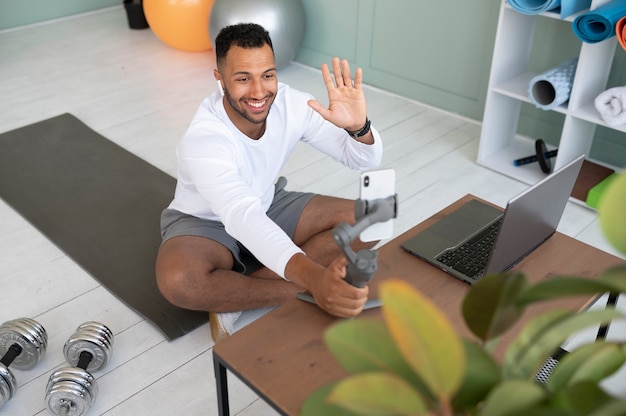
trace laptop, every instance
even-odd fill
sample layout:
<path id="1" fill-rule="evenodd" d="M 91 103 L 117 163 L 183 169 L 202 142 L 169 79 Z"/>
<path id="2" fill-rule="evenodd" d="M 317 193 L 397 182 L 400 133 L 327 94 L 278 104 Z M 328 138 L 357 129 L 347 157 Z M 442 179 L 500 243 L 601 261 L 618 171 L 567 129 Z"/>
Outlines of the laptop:
<path id="1" fill-rule="evenodd" d="M 401 244 L 402 248 L 414 255 L 460 279 L 471 284 L 485 275 L 507 271 L 519 262 L 554 234 L 564 211 L 584 160 L 584 154 L 575 159 L 508 201 L 505 211 L 476 200 L 471 200 L 449 215 Z"/>

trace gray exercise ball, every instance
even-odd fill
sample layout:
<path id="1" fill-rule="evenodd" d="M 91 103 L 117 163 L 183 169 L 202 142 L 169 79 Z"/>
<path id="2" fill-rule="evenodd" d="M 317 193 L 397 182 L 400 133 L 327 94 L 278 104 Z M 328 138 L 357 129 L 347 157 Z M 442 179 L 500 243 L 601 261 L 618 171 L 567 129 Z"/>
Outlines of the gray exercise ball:
<path id="1" fill-rule="evenodd" d="M 210 16 L 209 33 L 212 45 L 215 45 L 215 38 L 223 27 L 239 23 L 257 23 L 264 27 L 270 34 L 272 41 L 277 69 L 281 69 L 294 59 L 300 48 L 304 37 L 306 23 L 304 9 L 301 0 L 215 0 Z"/>

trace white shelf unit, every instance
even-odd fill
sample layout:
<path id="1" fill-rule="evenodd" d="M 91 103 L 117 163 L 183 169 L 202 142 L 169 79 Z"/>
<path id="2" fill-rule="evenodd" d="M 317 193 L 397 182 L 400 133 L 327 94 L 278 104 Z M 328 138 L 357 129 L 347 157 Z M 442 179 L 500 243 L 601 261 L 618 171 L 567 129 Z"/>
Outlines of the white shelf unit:
<path id="1" fill-rule="evenodd" d="M 532 185 L 545 176 L 535 163 L 522 166 L 513 166 L 513 160 L 534 154 L 534 138 L 519 136 L 517 129 L 522 103 L 531 103 L 528 93 L 529 81 L 537 74 L 528 71 L 537 19 L 550 19 L 561 21 L 559 13 L 548 12 L 537 15 L 527 15 L 517 12 L 502 0 L 492 62 L 477 161 L 479 164 Z M 559 168 L 580 154 L 589 154 L 597 125 L 605 126 L 626 133 L 626 126 L 612 127 L 603 122 L 595 108 L 594 101 L 598 94 L 607 89 L 607 83 L 617 44 L 617 38 L 613 37 L 595 44 L 581 43 L 578 65 L 568 102 L 552 110 L 565 115 L 556 160 L 552 160 L 554 168 Z M 591 9 L 596 8 L 611 0 L 592 0 Z M 575 15 L 564 19 L 572 24 Z"/>

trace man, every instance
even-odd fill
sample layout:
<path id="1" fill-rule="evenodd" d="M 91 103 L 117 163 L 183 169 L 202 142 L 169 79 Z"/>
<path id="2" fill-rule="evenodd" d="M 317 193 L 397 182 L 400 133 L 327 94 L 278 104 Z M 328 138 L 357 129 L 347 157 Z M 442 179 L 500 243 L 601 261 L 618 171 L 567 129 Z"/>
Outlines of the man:
<path id="1" fill-rule="evenodd" d="M 217 68 L 213 71 L 223 93 L 215 93 L 203 101 L 177 148 L 178 178 L 174 199 L 163 213 L 161 224 L 163 239 L 156 263 L 157 282 L 162 293 L 173 304 L 189 309 L 210 311 L 211 331 L 215 342 L 232 332 L 232 326 L 242 310 L 281 304 L 299 292 L 308 291 L 322 309 L 337 317 L 354 317 L 361 312 L 367 299 L 368 288 L 356 288 L 344 281 L 346 260 L 332 239 L 332 231 L 340 222 L 354 223 L 354 201 L 308 193 L 286 191 L 284 177 L 277 180 L 279 172 L 298 142 L 304 141 L 352 169 L 365 170 L 378 166 L 382 157 L 382 141 L 367 119 L 361 69 L 357 69 L 353 82 L 347 61 L 336 58 L 332 61 L 334 80 L 327 65 L 322 65 L 322 73 L 329 95 L 329 108 L 325 107 L 310 96 L 278 82 L 271 40 L 267 31 L 257 24 L 238 24 L 221 29 L 215 42 Z M 371 246 L 355 241 L 355 249 Z"/>

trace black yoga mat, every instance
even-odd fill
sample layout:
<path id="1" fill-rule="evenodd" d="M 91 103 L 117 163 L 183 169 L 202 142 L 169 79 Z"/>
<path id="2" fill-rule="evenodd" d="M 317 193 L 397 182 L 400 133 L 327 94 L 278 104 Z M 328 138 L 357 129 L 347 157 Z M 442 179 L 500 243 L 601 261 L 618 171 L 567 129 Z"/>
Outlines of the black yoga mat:
<path id="1" fill-rule="evenodd" d="M 94 131 L 70 114 L 65 114 L 11 131 L 0 134 L 0 197 L 119 299 L 153 323 L 171 340 L 184 335 L 207 321 L 209 315 L 204 312 L 190 311 L 175 307 L 162 297 L 156 285 L 154 270 L 156 254 L 161 240 L 159 228 L 160 213 L 171 201 L 175 186 L 175 179 L 115 144 Z"/>

